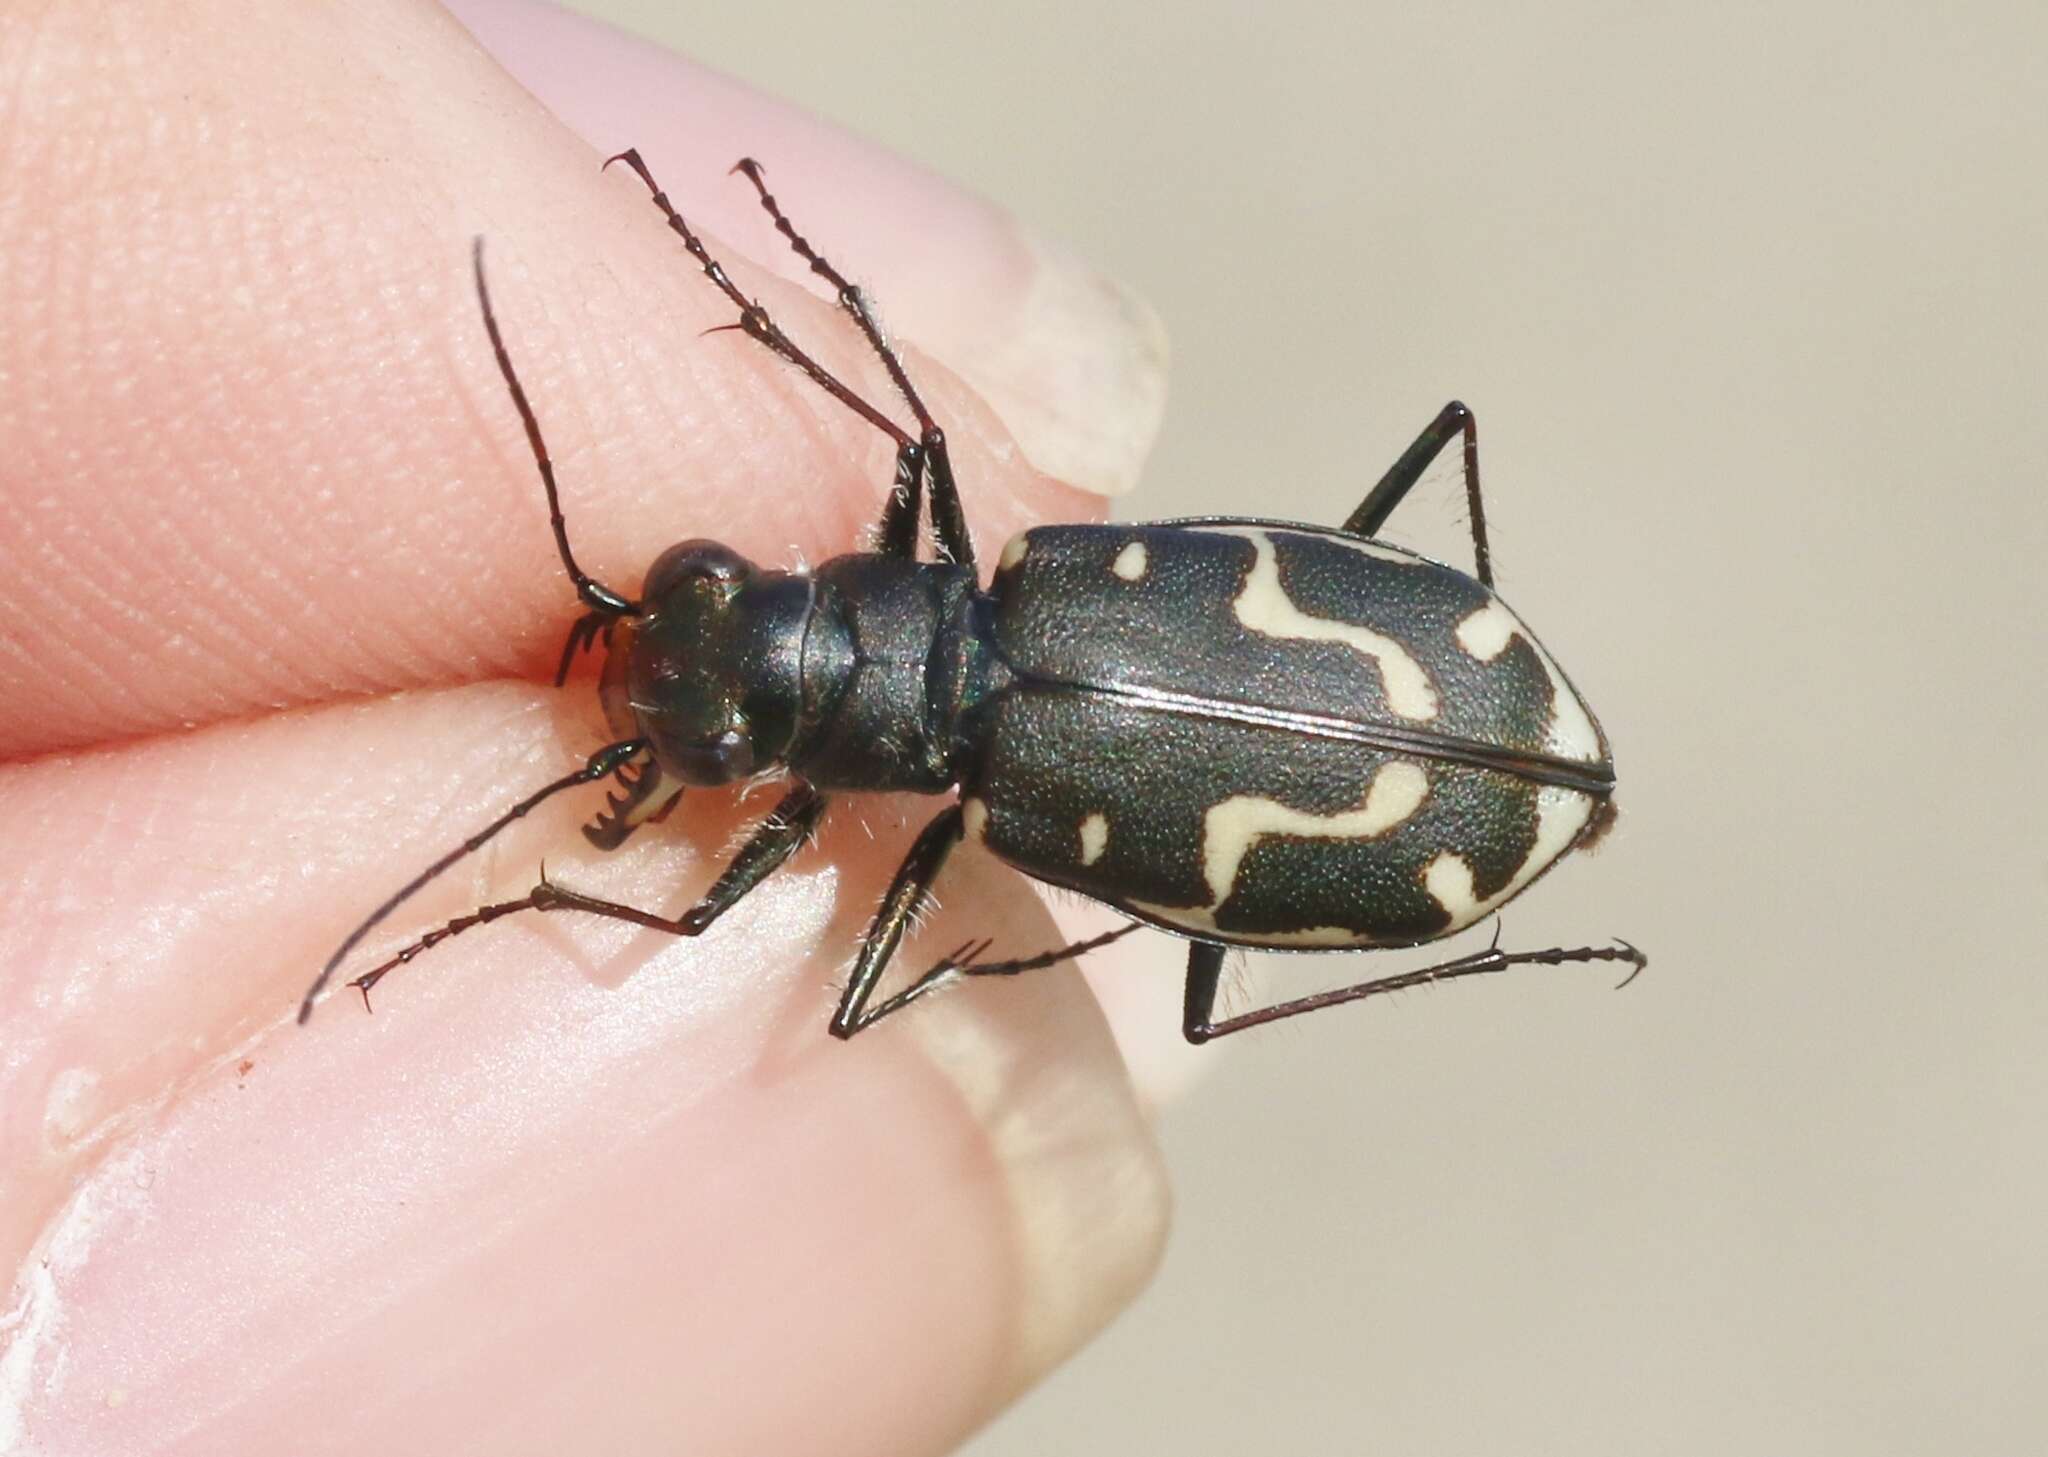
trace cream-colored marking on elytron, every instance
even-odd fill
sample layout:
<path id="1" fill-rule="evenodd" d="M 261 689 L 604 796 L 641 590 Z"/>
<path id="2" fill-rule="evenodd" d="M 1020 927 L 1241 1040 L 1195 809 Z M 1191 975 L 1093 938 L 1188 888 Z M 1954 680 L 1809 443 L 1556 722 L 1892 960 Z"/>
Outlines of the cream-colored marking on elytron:
<path id="1" fill-rule="evenodd" d="M 1456 632 L 1459 643 L 1476 658 L 1489 660 L 1503 650 L 1510 639 L 1518 634 L 1532 648 L 1552 686 L 1552 712 L 1544 749 L 1555 756 L 1596 763 L 1604 757 L 1600 736 L 1582 701 L 1538 640 L 1498 598 L 1459 622 Z"/>
<path id="2" fill-rule="evenodd" d="M 1134 912 L 1186 930 L 1212 934 L 1227 941 L 1276 947 L 1333 948 L 1369 945 L 1372 938 L 1359 932 L 1339 926 L 1324 926 L 1285 931 L 1272 931 L 1252 933 L 1225 931 L 1217 927 L 1214 910 L 1204 907 L 1174 907 L 1134 900 L 1124 902 Z"/>
<path id="3" fill-rule="evenodd" d="M 1270 799 L 1246 795 L 1234 796 L 1210 808 L 1206 813 L 1202 869 L 1212 895 L 1211 908 L 1219 908 L 1232 892 L 1242 860 L 1260 836 L 1274 834 L 1330 839 L 1359 839 L 1375 837 L 1405 821 L 1421 806 L 1428 793 L 1428 777 L 1421 767 L 1405 760 L 1389 760 L 1374 773 L 1361 808 L 1326 816 L 1307 813 Z"/>
<path id="4" fill-rule="evenodd" d="M 1341 642 L 1372 658 L 1380 669 L 1388 706 L 1398 715 L 1413 720 L 1432 720 L 1439 711 L 1438 694 L 1421 666 L 1398 641 L 1360 625 L 1316 617 L 1302 611 L 1285 593 L 1280 579 L 1276 551 L 1271 537 L 1263 532 L 1245 532 L 1255 551 L 1254 561 L 1233 607 L 1236 617 L 1248 629 L 1271 637 Z"/>
<path id="5" fill-rule="evenodd" d="M 1326 816 L 1307 813 L 1270 799 L 1237 795 L 1212 807 L 1205 816 L 1202 868 L 1212 899 L 1202 907 L 1174 907 L 1131 901 L 1131 908 L 1187 929 L 1220 933 L 1214 915 L 1232 893 L 1242 861 L 1261 836 L 1278 834 L 1320 839 L 1366 839 L 1381 835 L 1408 820 L 1421 806 L 1428 795 L 1428 777 L 1420 766 L 1401 759 L 1383 763 L 1370 781 L 1361 807 Z M 1342 927 L 1314 927 L 1244 937 L 1271 945 L 1333 946 L 1356 944 L 1368 938 Z"/>
<path id="6" fill-rule="evenodd" d="M 1260 932 L 1256 939 L 1260 944 L 1276 947 L 1304 947 L 1309 948 L 1355 946 L 1370 939 L 1356 931 L 1338 926 L 1321 926 L 1282 932 Z"/>
<path id="7" fill-rule="evenodd" d="M 1603 758 L 1599 733 L 1583 703 L 1546 651 L 1530 637 L 1552 685 L 1552 720 L 1546 736 L 1546 750 L 1554 755 L 1595 763 Z"/>
<path id="8" fill-rule="evenodd" d="M 1079 826 L 1080 852 L 1080 861 L 1083 866 L 1093 865 L 1105 851 L 1109 834 L 1109 826 L 1106 816 L 1099 812 L 1088 815 Z"/>
<path id="9" fill-rule="evenodd" d="M 1466 652 L 1479 661 L 1491 661 L 1503 651 L 1512 637 L 1521 629 L 1521 625 L 1503 603 L 1496 599 L 1462 619 L 1455 629 L 1456 640 Z"/>
<path id="10" fill-rule="evenodd" d="M 1440 853 L 1429 863 L 1424 874 L 1424 887 L 1451 918 L 1445 934 L 1469 926 L 1515 895 L 1570 846 L 1592 813 L 1593 799 L 1580 791 L 1549 785 L 1539 791 L 1535 842 L 1525 860 L 1499 892 L 1483 900 L 1477 897 L 1470 863 L 1451 852 Z"/>
<path id="11" fill-rule="evenodd" d="M 1529 643 L 1552 684 L 1552 714 L 1545 741 L 1545 750 L 1555 756 L 1596 763 L 1603 757 L 1599 735 L 1584 705 L 1542 646 L 1505 604 L 1496 599 L 1462 619 L 1455 630 L 1458 643 L 1479 661 L 1492 661 L 1516 635 Z"/>
<path id="12" fill-rule="evenodd" d="M 1114 559 L 1112 570 L 1117 577 L 1129 582 L 1138 582 L 1144 575 L 1147 568 L 1147 549 L 1143 541 L 1131 541 Z"/>
<path id="13" fill-rule="evenodd" d="M 1029 549 L 1028 533 L 1017 533 L 1005 544 L 999 559 L 998 570 L 1011 570 L 1023 561 Z"/>
<path id="14" fill-rule="evenodd" d="M 963 838 L 979 843 L 985 840 L 988 812 L 986 802 L 976 798 L 967 798 L 962 801 Z"/>

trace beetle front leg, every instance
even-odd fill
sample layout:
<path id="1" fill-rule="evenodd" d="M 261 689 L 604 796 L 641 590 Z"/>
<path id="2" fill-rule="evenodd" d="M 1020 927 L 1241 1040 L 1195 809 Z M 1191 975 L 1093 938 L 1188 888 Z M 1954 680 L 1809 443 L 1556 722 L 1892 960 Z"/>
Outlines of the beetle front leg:
<path id="1" fill-rule="evenodd" d="M 1465 482 L 1478 581 L 1492 587 L 1491 559 L 1479 480 L 1476 421 L 1468 407 L 1456 400 L 1447 404 L 1398 459 L 1345 522 L 1343 530 L 1362 536 L 1376 536 L 1382 525 L 1453 438 L 1462 436 Z"/>
<path id="2" fill-rule="evenodd" d="M 1601 961 L 1626 963 L 1632 969 L 1622 986 L 1648 965 L 1647 956 L 1628 943 L 1619 941 L 1612 947 L 1554 948 L 1533 952 L 1505 953 L 1496 947 L 1450 961 L 1288 1001 L 1218 1021 L 1212 1017 L 1227 946 L 1197 941 L 1190 947 L 1183 1030 L 1188 1041 L 1198 1045 L 1218 1037 L 1307 1012 L 1432 983 L 1503 971 L 1518 965 L 1553 965 Z"/>
<path id="3" fill-rule="evenodd" d="M 914 441 L 900 445 L 895 459 L 894 478 L 875 536 L 876 550 L 882 555 L 902 560 L 916 558 L 924 473 L 924 449 Z"/>
<path id="4" fill-rule="evenodd" d="M 830 801 L 807 783 L 799 783 L 742 846 L 708 892 L 682 916 L 672 918 L 574 891 L 543 878 L 524 898 L 486 905 L 426 933 L 371 970 L 350 980 L 368 1003 L 369 993 L 384 977 L 444 941 L 477 927 L 523 912 L 579 911 L 679 936 L 695 936 L 702 933 L 808 841 Z M 617 837 L 589 836 L 601 848 L 613 848 L 631 829 L 623 820 Z"/>
<path id="5" fill-rule="evenodd" d="M 867 296 L 798 232 L 767 187 L 762 166 L 752 158 L 744 158 L 731 169 L 744 175 L 753 185 L 765 210 L 795 253 L 835 290 L 840 304 L 855 321 L 919 424 L 918 459 L 929 466 L 932 522 L 935 537 L 951 562 L 972 569 L 975 564 L 973 548 L 960 503 L 945 436 L 929 411 L 874 314 Z M 899 490 L 903 458 L 899 457 Z"/>
<path id="6" fill-rule="evenodd" d="M 678 920 L 681 935 L 700 934 L 774 871 L 811 838 L 830 801 L 809 783 L 799 783 L 777 806 L 740 849 L 706 894 Z"/>
<path id="7" fill-rule="evenodd" d="M 963 812 L 958 802 L 934 818 L 922 831 L 901 864 L 862 941 L 856 964 L 829 1029 L 834 1036 L 846 1039 L 906 1004 L 907 998 L 894 998 L 869 1011 L 868 1004 L 907 926 L 928 897 L 933 884 L 963 832 Z"/>
<path id="8" fill-rule="evenodd" d="M 740 311 L 739 329 L 797 367 L 817 385 L 894 441 L 898 451 L 895 496 L 883 515 L 883 554 L 909 559 L 914 553 L 917 504 L 928 457 L 936 457 L 944 470 L 947 492 L 951 492 L 950 465 L 945 463 L 943 434 L 929 421 L 894 356 L 877 332 L 872 333 L 894 380 L 918 409 L 921 434 L 914 438 L 828 370 L 789 337 L 758 301 L 747 298 L 668 198 L 634 148 L 610 157 L 603 166 L 623 161 L 649 190 L 651 199 L 706 276 Z M 908 533 L 891 526 L 906 499 L 910 518 Z M 863 317 L 864 304 L 854 312 L 870 330 L 873 322 Z M 957 499 L 950 496 L 953 516 L 958 516 Z"/>

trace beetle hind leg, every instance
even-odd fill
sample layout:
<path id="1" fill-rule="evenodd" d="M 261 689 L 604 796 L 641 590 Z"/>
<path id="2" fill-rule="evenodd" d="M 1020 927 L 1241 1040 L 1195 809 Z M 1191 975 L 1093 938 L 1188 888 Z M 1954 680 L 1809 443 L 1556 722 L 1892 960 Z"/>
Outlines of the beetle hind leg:
<path id="1" fill-rule="evenodd" d="M 949 955 L 925 975 L 925 979 L 947 976 L 1011 976 L 1047 968 L 1079 958 L 1144 928 L 1144 922 L 1131 921 L 1106 932 L 1055 949 L 1025 957 L 993 962 L 983 962 L 977 959 L 987 951 L 992 942 L 986 940 L 965 945 Z"/>
<path id="2" fill-rule="evenodd" d="M 1519 965 L 1557 965 L 1569 963 L 1619 962 L 1632 968 L 1623 986 L 1648 965 L 1648 957 L 1624 940 L 1607 947 L 1555 948 L 1526 952 L 1503 952 L 1497 947 L 1437 964 L 1298 998 L 1217 1021 L 1213 1015 L 1227 946 L 1218 943 L 1196 942 L 1190 945 L 1183 1030 L 1188 1041 L 1198 1045 L 1214 1038 L 1315 1010 L 1438 982 L 1501 972 Z"/>
<path id="3" fill-rule="evenodd" d="M 1490 551 L 1479 478 L 1476 421 L 1468 406 L 1455 400 L 1446 405 L 1395 462 L 1344 523 L 1343 530 L 1362 536 L 1373 537 L 1453 438 L 1462 438 L 1464 476 L 1477 579 L 1490 588 L 1493 583 Z"/>

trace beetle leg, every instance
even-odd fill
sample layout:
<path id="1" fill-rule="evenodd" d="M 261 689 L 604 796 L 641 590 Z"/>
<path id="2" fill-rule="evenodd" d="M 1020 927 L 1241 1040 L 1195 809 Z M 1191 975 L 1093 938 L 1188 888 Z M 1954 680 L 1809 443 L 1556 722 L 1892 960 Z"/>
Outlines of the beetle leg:
<path id="1" fill-rule="evenodd" d="M 880 555 L 903 560 L 915 559 L 924 470 L 924 454 L 921 446 L 912 442 L 900 447 L 896 456 L 894 482 L 877 529 L 876 549 Z"/>
<path id="2" fill-rule="evenodd" d="M 544 868 L 541 881 L 524 897 L 517 900 L 485 905 L 421 936 L 383 962 L 350 982 L 363 996 L 367 1007 L 369 991 L 391 972 L 448 939 L 470 929 L 522 912 L 580 911 L 676 935 L 696 934 L 685 927 L 683 918 L 669 918 L 631 906 L 582 894 L 546 879 Z"/>
<path id="3" fill-rule="evenodd" d="M 484 905 L 465 915 L 451 919 L 442 926 L 419 937 L 390 958 L 348 982 L 362 995 L 365 1011 L 370 1010 L 370 991 L 388 974 L 444 941 L 478 925 L 485 925 L 509 915 L 530 910 L 543 910 L 551 908 L 541 900 L 549 884 L 545 881 L 520 900 Z"/>
<path id="4" fill-rule="evenodd" d="M 740 849 L 706 894 L 678 920 L 682 935 L 700 934 L 811 839 L 830 801 L 810 784 L 800 782 L 789 792 Z"/>
<path id="5" fill-rule="evenodd" d="M 1027 957 L 994 962 L 982 962 L 976 959 L 986 952 L 991 942 L 985 940 L 958 948 L 925 974 L 924 980 L 958 976 L 1010 976 L 1047 968 L 1078 958 L 1146 927 L 1144 922 L 1131 921 L 1113 929 L 1059 948 Z"/>
<path id="6" fill-rule="evenodd" d="M 818 386 L 893 440 L 898 450 L 895 488 L 882 520 L 882 554 L 907 558 L 914 553 L 919 488 L 927 458 L 934 449 L 943 455 L 943 435 L 920 413 L 921 438 L 913 437 L 795 344 L 762 306 L 744 294 L 667 197 L 635 149 L 629 149 L 608 159 L 605 166 L 624 161 L 648 188 L 654 203 L 707 276 L 740 311 L 738 328 L 807 374 Z M 900 387 L 909 387 L 891 353 L 883 352 Z M 910 532 L 894 525 L 895 519 L 908 510 Z M 953 502 L 953 516 L 958 516 L 957 499 Z M 951 480 L 949 463 L 946 467 L 949 489 Z"/>
<path id="7" fill-rule="evenodd" d="M 1502 952 L 1496 947 L 1446 962 L 1299 998 L 1217 1021 L 1212 1018 L 1226 946 L 1197 941 L 1190 947 L 1183 1030 L 1188 1041 L 1199 1045 L 1220 1036 L 1319 1009 L 1432 983 L 1503 971 L 1517 965 L 1595 962 L 1623 962 L 1634 968 L 1623 985 L 1648 964 L 1646 955 L 1624 941 L 1610 947 L 1556 948 L 1530 952 Z"/>
<path id="8" fill-rule="evenodd" d="M 753 833 L 704 897 L 679 917 L 672 918 L 574 891 L 546 879 L 544 870 L 541 881 L 522 899 L 483 906 L 419 937 L 384 962 L 351 981 L 368 1002 L 369 991 L 389 973 L 456 934 L 522 912 L 580 911 L 680 936 L 697 936 L 777 869 L 810 838 L 829 801 L 808 783 L 799 783 Z M 608 845 L 593 837 L 600 848 L 611 848 L 626 837 L 622 832 Z"/>
<path id="9" fill-rule="evenodd" d="M 906 988 L 867 1010 L 860 1023 L 863 1027 L 958 979 L 973 976 L 1012 976 L 1050 967 L 1079 957 L 1143 928 L 1143 923 L 1131 922 L 1097 936 L 1025 958 L 983 963 L 977 960 L 993 943 L 987 939 L 970 942 L 955 949 Z"/>
<path id="10" fill-rule="evenodd" d="M 531 793 L 451 851 L 444 854 L 394 893 L 355 927 L 330 956 L 302 998 L 297 1019 L 303 1025 L 310 1016 L 316 999 L 350 951 L 406 900 L 468 854 L 472 854 L 545 801 L 566 790 L 607 778 L 648 750 L 645 740 L 624 740 L 602 748 L 589 758 L 585 766 Z"/>
<path id="11" fill-rule="evenodd" d="M 748 177 L 778 231 L 787 239 L 793 251 L 836 291 L 838 301 L 854 320 L 883 363 L 897 389 L 919 424 L 921 446 L 930 463 L 932 527 L 941 547 L 955 564 L 974 567 L 973 549 L 960 504 L 945 437 L 922 400 L 885 335 L 865 293 L 846 278 L 796 230 L 766 186 L 760 163 L 745 157 L 731 169 Z"/>
<path id="12" fill-rule="evenodd" d="M 1476 421 L 1471 411 L 1460 401 L 1448 403 L 1390 468 L 1344 524 L 1343 530 L 1362 536 L 1373 537 L 1454 436 L 1462 436 L 1466 493 L 1475 554 L 1477 580 L 1492 587 L 1491 560 L 1479 479 Z"/>
<path id="13" fill-rule="evenodd" d="M 862 941 L 854 969 L 829 1029 L 834 1036 L 846 1039 L 905 1003 L 903 998 L 890 999 L 871 1011 L 867 1006 L 910 920 L 927 899 L 932 885 L 963 832 L 963 811 L 957 802 L 935 817 L 918 836 L 896 873 Z"/>
<path id="14" fill-rule="evenodd" d="M 1198 1045 L 1215 1035 L 1211 1019 L 1228 948 L 1224 944 L 1196 941 L 1190 943 L 1185 985 L 1183 1031 L 1188 1041 Z"/>

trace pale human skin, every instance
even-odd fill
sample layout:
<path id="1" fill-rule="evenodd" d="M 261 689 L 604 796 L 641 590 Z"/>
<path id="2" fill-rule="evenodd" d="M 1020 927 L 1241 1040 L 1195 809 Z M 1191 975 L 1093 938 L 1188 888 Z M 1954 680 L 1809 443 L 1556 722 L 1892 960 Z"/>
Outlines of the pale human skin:
<path id="1" fill-rule="evenodd" d="M 357 915 L 458 837 L 605 741 L 589 685 L 543 686 L 573 614 L 518 424 L 488 355 L 467 272 L 469 238 L 486 235 L 497 307 L 559 467 L 579 556 L 625 590 L 672 539 L 707 533 L 778 566 L 847 549 L 880 508 L 886 444 L 737 334 L 703 335 L 730 318 L 645 200 L 443 13 L 417 0 L 310 6 L 62 4 L 0 15 L 0 107 L 10 150 L 0 226 L 0 878 L 0 1227 L 13 1287 L 0 1321 L 0 1452 L 944 1452 L 1085 1339 L 1137 1291 L 1158 1256 L 1167 1199 L 1150 1135 L 1102 1010 L 1071 972 L 952 992 L 844 1045 L 824 1034 L 843 960 L 929 802 L 886 798 L 841 807 L 819 845 L 700 941 L 551 916 L 462 937 L 381 986 L 374 1017 L 345 993 L 293 1026 L 305 980 Z M 983 554 L 1029 520 L 1086 518 L 1134 474 L 1158 416 L 1160 346 L 1143 311 L 967 195 L 725 81 L 546 12 L 475 2 L 463 15 L 563 115 L 641 151 L 733 269 L 830 366 L 885 401 L 880 372 L 828 301 L 754 264 L 779 245 L 725 164 L 752 152 L 815 240 L 874 286 L 950 436 Z M 583 847 L 590 792 L 550 807 L 408 910 L 412 928 L 528 886 L 540 857 L 565 884 L 676 911 L 767 798 L 709 792 L 611 858 Z M 913 965 L 976 935 L 1023 952 L 1064 938 L 1019 876 L 963 854 Z M 1172 1002 L 1172 955 L 1121 946 Z"/>

